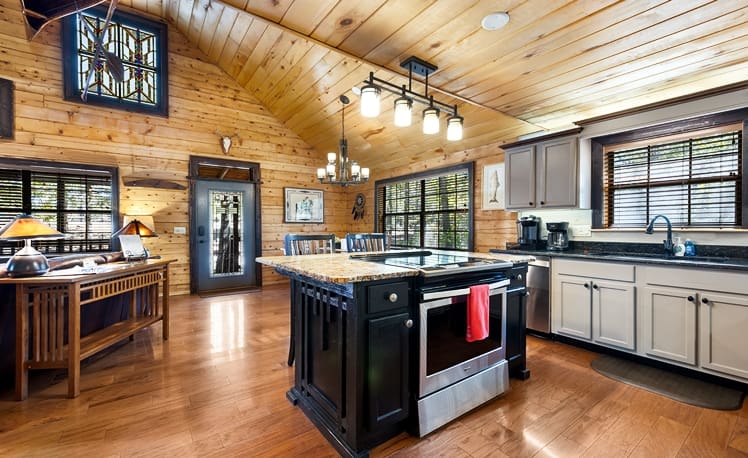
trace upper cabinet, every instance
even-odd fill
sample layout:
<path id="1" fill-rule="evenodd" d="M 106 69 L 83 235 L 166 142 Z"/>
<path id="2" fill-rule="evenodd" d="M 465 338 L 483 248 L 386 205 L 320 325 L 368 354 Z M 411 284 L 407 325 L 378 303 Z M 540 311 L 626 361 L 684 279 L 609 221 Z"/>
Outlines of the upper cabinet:
<path id="1" fill-rule="evenodd" d="M 580 128 L 544 137 L 514 143 L 504 146 L 505 156 L 505 200 L 507 209 L 554 208 L 574 207 L 578 205 L 578 145 Z"/>

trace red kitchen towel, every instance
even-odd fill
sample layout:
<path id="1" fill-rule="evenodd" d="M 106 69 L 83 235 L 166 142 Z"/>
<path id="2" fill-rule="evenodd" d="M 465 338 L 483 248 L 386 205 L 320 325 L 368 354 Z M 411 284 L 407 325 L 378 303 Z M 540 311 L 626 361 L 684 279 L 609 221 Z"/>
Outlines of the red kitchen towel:
<path id="1" fill-rule="evenodd" d="M 467 309 L 467 318 L 466 341 L 470 342 L 482 340 L 489 336 L 489 285 L 485 284 L 470 287 L 470 294 L 468 298 Z"/>

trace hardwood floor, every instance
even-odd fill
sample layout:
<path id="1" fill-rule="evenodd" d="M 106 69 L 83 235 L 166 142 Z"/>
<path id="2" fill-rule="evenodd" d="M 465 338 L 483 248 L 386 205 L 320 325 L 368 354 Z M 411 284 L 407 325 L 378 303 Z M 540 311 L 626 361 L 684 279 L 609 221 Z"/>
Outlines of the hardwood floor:
<path id="1" fill-rule="evenodd" d="M 292 385 L 293 370 L 286 366 L 288 335 L 288 287 L 274 286 L 255 293 L 207 298 L 192 296 L 172 297 L 171 339 L 164 343 L 158 326 L 140 332 L 132 343 L 127 341 L 84 365 L 81 371 L 81 396 L 67 400 L 64 372 L 32 372 L 28 401 L 14 402 L 12 389 L 0 393 L 0 456 L 70 457 L 165 456 L 176 457 L 201 456 L 296 456 L 315 457 L 338 456 L 302 413 L 285 399 L 285 391 Z M 727 457 L 748 456 L 748 406 L 734 412 L 716 411 L 690 406 L 605 378 L 588 368 L 596 354 L 563 344 L 532 338 L 528 342 L 528 363 L 533 375 L 528 381 L 511 380 L 511 391 L 422 439 L 403 434 L 372 450 L 372 457 L 500 457 L 504 456 L 571 457 L 575 456 L 690 457 Z"/>

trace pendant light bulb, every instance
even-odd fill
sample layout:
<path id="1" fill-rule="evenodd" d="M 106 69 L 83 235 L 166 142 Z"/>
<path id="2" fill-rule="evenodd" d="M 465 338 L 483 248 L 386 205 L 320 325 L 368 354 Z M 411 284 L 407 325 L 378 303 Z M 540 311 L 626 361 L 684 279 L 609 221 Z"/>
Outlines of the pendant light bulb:
<path id="1" fill-rule="evenodd" d="M 423 127 L 423 134 L 434 134 L 438 133 L 440 128 L 439 123 L 439 109 L 432 107 L 423 110 L 423 119 L 422 123 Z"/>
<path id="2" fill-rule="evenodd" d="M 412 100 L 404 96 L 403 96 L 396 99 L 394 103 L 394 124 L 399 127 L 406 127 L 411 125 L 412 121 Z"/>
<path id="3" fill-rule="evenodd" d="M 463 118 L 455 114 L 455 115 L 448 118 L 447 123 L 447 140 L 452 141 L 457 141 L 462 140 L 463 136 Z"/>
<path id="4" fill-rule="evenodd" d="M 371 84 L 367 84 L 361 88 L 361 115 L 369 118 L 378 116 L 380 112 L 380 101 L 379 96 L 381 91 L 378 87 Z"/>

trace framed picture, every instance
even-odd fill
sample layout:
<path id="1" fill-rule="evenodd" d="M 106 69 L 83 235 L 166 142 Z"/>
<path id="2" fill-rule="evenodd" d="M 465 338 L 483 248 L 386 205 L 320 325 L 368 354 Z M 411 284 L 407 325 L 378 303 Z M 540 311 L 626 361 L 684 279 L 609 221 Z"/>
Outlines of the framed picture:
<path id="1" fill-rule="evenodd" d="M 490 210 L 505 209 L 504 191 L 504 163 L 499 164 L 493 164 L 484 166 L 483 173 L 483 187 L 482 191 L 483 201 L 482 210 Z"/>
<path id="2" fill-rule="evenodd" d="M 13 81 L 4 79 L 0 79 L 0 139 L 12 139 L 14 135 L 14 118 Z"/>
<path id="3" fill-rule="evenodd" d="M 324 216 L 324 199 L 322 190 L 314 190 L 291 188 L 284 188 L 284 201 L 285 205 L 284 222 L 289 223 L 322 223 Z"/>

